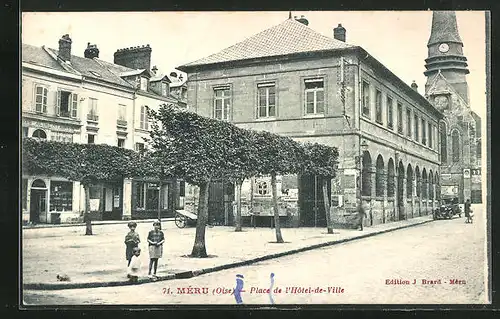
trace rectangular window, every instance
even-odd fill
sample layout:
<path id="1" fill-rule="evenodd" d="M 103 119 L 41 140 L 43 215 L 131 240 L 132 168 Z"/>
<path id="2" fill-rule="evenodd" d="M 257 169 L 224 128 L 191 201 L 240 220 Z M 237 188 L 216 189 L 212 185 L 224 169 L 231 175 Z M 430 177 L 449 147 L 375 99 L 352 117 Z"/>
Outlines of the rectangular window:
<path id="1" fill-rule="evenodd" d="M 407 123 L 406 124 L 407 132 L 407 136 L 410 137 L 411 137 L 412 128 L 411 125 L 411 111 L 408 107 L 406 110 L 406 119 Z"/>
<path id="2" fill-rule="evenodd" d="M 143 153 L 145 151 L 145 147 L 144 143 L 136 143 L 135 146 L 135 151 L 140 152 L 138 153 Z"/>
<path id="3" fill-rule="evenodd" d="M 97 99 L 93 98 L 89 98 L 89 107 L 87 117 L 88 120 L 93 121 L 98 121 L 97 104 Z"/>
<path id="4" fill-rule="evenodd" d="M 419 121 L 418 116 L 416 113 L 414 116 L 414 140 L 418 142 L 419 140 Z"/>
<path id="5" fill-rule="evenodd" d="M 367 117 L 371 116 L 370 115 L 370 87 L 368 82 L 363 81 L 362 84 L 362 114 Z"/>
<path id="6" fill-rule="evenodd" d="M 126 105 L 120 104 L 118 104 L 118 120 L 125 121 L 126 121 Z"/>
<path id="7" fill-rule="evenodd" d="M 161 183 L 141 182 L 134 182 L 135 201 L 134 205 L 136 209 L 151 210 L 158 210 L 159 207 L 166 207 L 165 200 L 169 198 L 163 195 L 160 199 Z M 165 189 L 168 186 L 163 186 Z"/>
<path id="8" fill-rule="evenodd" d="M 149 80 L 145 77 L 141 77 L 140 80 L 140 89 L 144 91 L 147 91 L 148 81 Z"/>
<path id="9" fill-rule="evenodd" d="M 27 209 L 27 197 L 28 183 L 27 179 L 22 179 L 22 187 L 21 191 L 22 199 L 22 209 Z"/>
<path id="10" fill-rule="evenodd" d="M 402 122 L 403 116 L 403 108 L 401 103 L 397 103 L 397 130 L 399 134 L 403 134 L 403 120 Z"/>
<path id="11" fill-rule="evenodd" d="M 50 211 L 72 211 L 72 204 L 73 182 L 51 181 L 50 194 Z"/>
<path id="12" fill-rule="evenodd" d="M 230 87 L 220 87 L 214 89 L 214 107 L 213 118 L 221 120 L 229 120 L 230 103 L 231 97 L 231 92 Z"/>
<path id="13" fill-rule="evenodd" d="M 58 90 L 57 95 L 56 115 L 63 117 L 70 118 L 70 117 L 74 118 L 78 118 L 78 95 L 75 93 L 70 93 L 72 92 Z"/>
<path id="14" fill-rule="evenodd" d="M 22 137 L 28 137 L 28 127 L 22 127 Z"/>
<path id="15" fill-rule="evenodd" d="M 426 145 L 427 141 L 426 140 L 426 124 L 425 119 L 422 118 L 421 120 L 422 132 L 422 144 L 425 145 Z"/>
<path id="16" fill-rule="evenodd" d="M 125 139 L 119 138 L 118 141 L 117 146 L 121 148 L 124 148 L 125 144 Z"/>
<path id="17" fill-rule="evenodd" d="M 140 119 L 140 127 L 141 129 L 148 130 L 149 125 L 148 120 L 148 106 L 141 106 Z"/>
<path id="18" fill-rule="evenodd" d="M 42 86 L 37 85 L 35 88 L 35 111 L 37 112 L 46 113 L 47 111 L 47 101 L 48 89 Z"/>
<path id="19" fill-rule="evenodd" d="M 376 90 L 375 103 L 376 101 L 375 108 L 376 113 L 376 117 L 375 119 L 377 123 L 382 124 L 383 124 L 382 119 L 382 93 L 378 90 Z"/>
<path id="20" fill-rule="evenodd" d="M 257 84 L 257 118 L 261 118 L 272 117 L 276 116 L 276 88 L 274 83 L 267 83 L 263 84 Z"/>
<path id="21" fill-rule="evenodd" d="M 324 79 L 309 79 L 305 81 L 305 114 L 324 114 L 325 109 L 324 86 Z"/>
<path id="22" fill-rule="evenodd" d="M 93 134 L 88 134 L 88 139 L 87 143 L 90 144 L 95 144 L 95 135 Z"/>
<path id="23" fill-rule="evenodd" d="M 393 102 L 392 98 L 388 96 L 386 100 L 387 108 L 387 126 L 388 128 L 393 129 Z"/>

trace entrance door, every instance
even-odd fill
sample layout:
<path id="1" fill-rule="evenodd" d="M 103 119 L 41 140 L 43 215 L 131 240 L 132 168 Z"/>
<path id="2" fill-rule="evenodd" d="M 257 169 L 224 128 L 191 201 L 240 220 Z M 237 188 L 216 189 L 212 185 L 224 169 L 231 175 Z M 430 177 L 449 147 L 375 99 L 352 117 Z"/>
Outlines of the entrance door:
<path id="1" fill-rule="evenodd" d="M 40 217 L 42 214 L 42 216 L 46 214 L 46 197 L 47 191 L 45 190 L 35 189 L 31 189 L 30 202 L 30 221 L 33 223 L 39 223 L 40 221 Z"/>
<path id="2" fill-rule="evenodd" d="M 231 204 L 234 199 L 234 188 L 233 184 L 229 183 L 217 182 L 212 182 L 209 186 L 208 214 L 208 219 L 211 224 L 218 225 L 224 225 L 230 221 L 225 218 L 233 214 L 228 210 L 231 210 Z"/>
<path id="3" fill-rule="evenodd" d="M 112 219 L 115 220 L 121 220 L 122 218 L 122 187 L 114 187 L 112 190 Z"/>
<path id="4" fill-rule="evenodd" d="M 309 227 L 326 227 L 326 218 L 322 188 L 323 178 L 319 176 L 315 177 L 314 175 L 301 175 L 299 181 L 299 196 L 300 218 L 300 226 Z M 327 186 L 329 197 L 331 193 L 331 184 L 329 180 Z"/>

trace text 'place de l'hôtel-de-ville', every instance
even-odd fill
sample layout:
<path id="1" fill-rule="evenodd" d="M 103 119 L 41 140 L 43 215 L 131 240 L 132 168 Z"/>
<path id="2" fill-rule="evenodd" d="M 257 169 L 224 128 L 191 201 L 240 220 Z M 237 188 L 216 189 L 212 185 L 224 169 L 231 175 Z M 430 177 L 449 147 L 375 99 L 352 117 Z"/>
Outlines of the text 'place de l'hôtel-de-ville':
<path id="1" fill-rule="evenodd" d="M 82 57 L 71 54 L 71 37 L 65 34 L 59 41 L 59 49 L 22 45 L 22 137 L 81 143 L 107 144 L 141 151 L 149 146 L 143 139 L 151 129 L 145 107 L 156 109 L 162 104 L 173 104 L 203 116 L 231 122 L 241 128 L 265 130 L 303 142 L 320 143 L 337 147 L 339 151 L 337 176 L 328 181 L 332 220 L 337 227 L 348 227 L 354 224 L 353 216 L 360 200 L 369 206 L 367 226 L 431 214 L 441 198 L 457 198 L 461 204 L 468 199 L 473 203 L 481 203 L 481 119 L 470 107 L 466 77 L 469 72 L 455 12 L 433 12 L 432 26 L 428 44 L 428 56 L 422 68 L 427 79 L 424 95 L 420 94 L 415 83 L 408 85 L 360 46 L 347 43 L 347 30 L 340 24 L 332 27 L 332 38 L 315 31 L 304 16 L 292 17 L 243 41 L 214 54 L 163 73 L 151 64 L 152 49 L 149 45 L 116 50 L 113 63 L 100 60 L 98 46 L 89 44 Z M 91 219 L 137 219 L 173 217 L 178 208 L 196 212 L 198 189 L 180 179 L 152 180 L 139 176 L 117 183 L 103 183 L 90 187 Z M 24 222 L 45 223 L 69 223 L 81 220 L 85 193 L 81 184 L 55 176 L 33 176 L 22 173 L 22 213 Z M 280 220 L 285 227 L 326 226 L 321 176 L 287 175 L 277 179 Z M 270 226 L 273 217 L 270 178 L 263 176 L 244 180 L 241 199 L 243 224 L 248 224 L 253 214 L 257 226 Z M 224 225 L 232 225 L 234 220 L 234 185 L 221 181 L 211 183 L 209 191 L 209 220 Z"/>

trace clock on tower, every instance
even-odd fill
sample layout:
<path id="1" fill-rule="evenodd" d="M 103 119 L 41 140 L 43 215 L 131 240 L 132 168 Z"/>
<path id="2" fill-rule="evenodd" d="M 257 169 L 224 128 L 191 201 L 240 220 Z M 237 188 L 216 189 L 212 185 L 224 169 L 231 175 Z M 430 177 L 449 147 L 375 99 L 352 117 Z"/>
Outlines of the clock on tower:
<path id="1" fill-rule="evenodd" d="M 448 52 L 449 48 L 449 45 L 446 43 L 441 43 L 438 48 L 438 50 L 442 53 L 444 53 Z"/>

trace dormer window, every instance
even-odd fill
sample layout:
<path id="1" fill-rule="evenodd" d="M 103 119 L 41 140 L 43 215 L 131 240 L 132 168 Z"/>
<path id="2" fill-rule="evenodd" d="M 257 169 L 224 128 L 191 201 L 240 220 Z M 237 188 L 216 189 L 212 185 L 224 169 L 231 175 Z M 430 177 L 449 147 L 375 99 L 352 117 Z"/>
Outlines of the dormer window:
<path id="1" fill-rule="evenodd" d="M 149 80 L 145 77 L 141 77 L 140 80 L 140 89 L 144 91 L 147 91 L 148 81 Z"/>
<path id="2" fill-rule="evenodd" d="M 161 82 L 161 92 L 162 96 L 168 96 L 168 84 L 165 82 Z"/>

